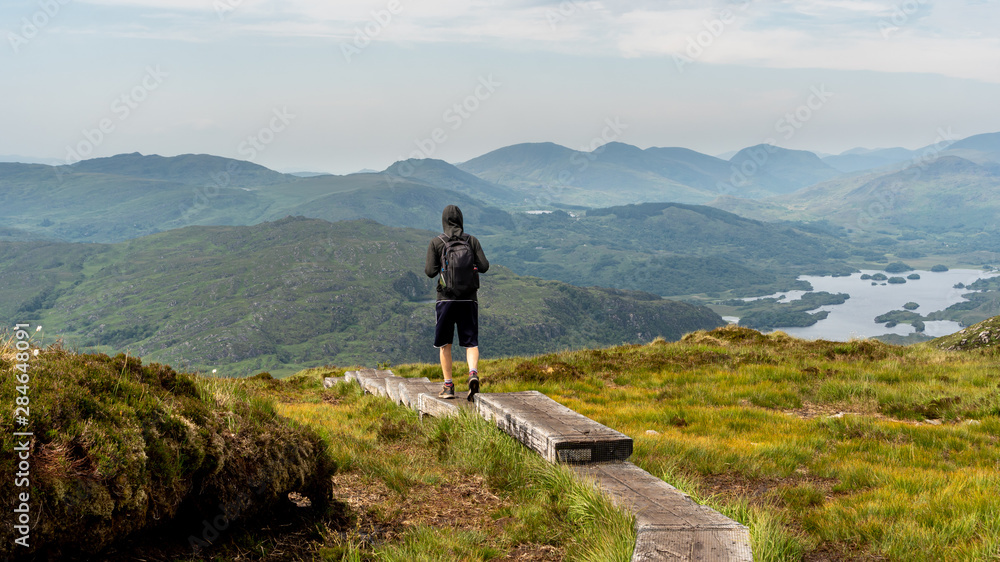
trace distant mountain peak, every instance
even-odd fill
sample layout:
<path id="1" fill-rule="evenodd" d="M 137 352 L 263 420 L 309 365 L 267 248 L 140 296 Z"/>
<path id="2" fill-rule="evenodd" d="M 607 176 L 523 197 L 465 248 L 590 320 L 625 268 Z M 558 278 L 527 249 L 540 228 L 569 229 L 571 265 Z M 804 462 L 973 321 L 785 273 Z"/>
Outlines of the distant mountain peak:
<path id="1" fill-rule="evenodd" d="M 759 144 L 741 150 L 729 160 L 733 166 L 749 181 L 769 181 L 772 192 L 787 193 L 839 176 L 841 172 L 827 164 L 813 152 L 783 148 L 770 144 Z"/>
<path id="2" fill-rule="evenodd" d="M 611 141 L 598 148 L 618 150 L 623 150 L 633 152 L 643 152 L 643 150 L 633 145 L 628 144 L 617 141 Z"/>
<path id="3" fill-rule="evenodd" d="M 145 155 L 137 152 L 83 160 L 72 165 L 73 170 L 79 172 L 106 174 L 164 181 L 201 186 L 213 184 L 225 187 L 236 185 L 243 187 L 253 187 L 283 183 L 296 179 L 294 176 L 283 174 L 252 162 L 205 154 L 184 154 L 166 157 L 157 154 Z"/>
<path id="4" fill-rule="evenodd" d="M 741 155 L 745 155 L 764 150 L 770 154 L 780 154 L 787 155 L 792 154 L 807 157 L 811 156 L 817 160 L 821 160 L 814 152 L 803 150 L 783 148 L 773 144 L 765 143 L 751 146 L 738 151 L 730 161 L 734 160 Z"/>
<path id="5" fill-rule="evenodd" d="M 977 163 L 961 157 L 953 155 L 944 155 L 927 163 L 916 164 L 902 173 L 909 173 L 908 170 L 919 169 L 922 176 L 932 178 L 938 177 L 953 176 L 957 174 L 970 175 L 994 175 L 991 170 Z"/>
<path id="6" fill-rule="evenodd" d="M 443 160 L 430 158 L 423 159 L 415 158 L 411 158 L 395 162 L 380 173 L 408 176 L 411 173 L 400 173 L 410 168 L 422 167 L 435 168 L 454 168 L 453 165 Z"/>
<path id="7" fill-rule="evenodd" d="M 953 143 L 949 147 L 949 149 L 968 149 L 986 152 L 995 152 L 1000 151 L 1000 132 L 994 133 L 987 133 L 971 136 Z"/>

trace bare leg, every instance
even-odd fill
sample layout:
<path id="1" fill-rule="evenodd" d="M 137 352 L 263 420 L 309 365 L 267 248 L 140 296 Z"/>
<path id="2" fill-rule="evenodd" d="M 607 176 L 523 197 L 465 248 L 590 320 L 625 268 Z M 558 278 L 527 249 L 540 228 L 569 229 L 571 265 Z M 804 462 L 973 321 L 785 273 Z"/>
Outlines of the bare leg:
<path id="1" fill-rule="evenodd" d="M 469 367 L 470 371 L 478 371 L 479 351 L 478 347 L 471 347 L 466 349 L 467 362 Z"/>
<path id="2" fill-rule="evenodd" d="M 440 359 L 443 375 L 446 382 L 452 381 L 453 362 L 452 357 L 452 344 L 448 344 L 440 347 Z"/>

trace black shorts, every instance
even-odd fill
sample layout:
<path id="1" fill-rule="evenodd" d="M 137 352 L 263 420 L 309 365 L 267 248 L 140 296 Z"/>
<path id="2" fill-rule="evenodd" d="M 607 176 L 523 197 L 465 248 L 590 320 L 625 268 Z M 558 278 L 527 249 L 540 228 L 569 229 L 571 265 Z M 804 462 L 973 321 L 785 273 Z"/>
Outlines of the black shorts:
<path id="1" fill-rule="evenodd" d="M 436 324 L 434 346 L 440 348 L 453 343 L 455 329 L 457 325 L 459 337 L 459 345 L 466 348 L 478 347 L 478 303 L 474 301 L 437 301 L 436 306 Z"/>

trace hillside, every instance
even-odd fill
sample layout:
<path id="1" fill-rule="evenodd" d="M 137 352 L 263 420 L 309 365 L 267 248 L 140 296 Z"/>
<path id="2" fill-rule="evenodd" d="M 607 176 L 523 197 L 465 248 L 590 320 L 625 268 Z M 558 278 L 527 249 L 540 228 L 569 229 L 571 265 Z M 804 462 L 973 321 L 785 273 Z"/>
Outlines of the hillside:
<path id="1" fill-rule="evenodd" d="M 860 148 L 846 151 L 841 154 L 822 158 L 823 162 L 844 173 L 856 172 L 892 166 L 905 167 L 920 156 L 920 152 L 899 147 L 880 149 L 864 149 Z"/>
<path id="2" fill-rule="evenodd" d="M 445 188 L 410 177 L 392 176 L 387 174 L 356 174 L 348 176 L 325 176 L 306 179 L 291 185 L 280 185 L 261 190 L 262 195 L 283 199 L 284 203 L 273 208 L 262 216 L 267 220 L 277 220 L 287 216 L 303 216 L 331 221 L 365 219 L 393 226 L 437 230 L 441 229 L 441 209 L 450 204 L 458 205 L 469 223 L 487 232 L 492 232 L 507 229 L 513 224 L 507 211 L 489 205 L 460 191 Z M 430 171 L 432 166 L 427 166 L 421 170 Z"/>
<path id="3" fill-rule="evenodd" d="M 943 156 L 923 165 L 915 165 L 900 171 L 866 178 L 822 184 L 792 195 L 784 201 L 785 205 L 811 215 L 827 217 L 831 221 L 846 225 L 859 220 L 859 208 L 864 212 L 872 201 L 884 201 L 877 216 L 869 216 L 867 222 L 875 222 L 882 228 L 900 229 L 904 231 L 931 233 L 976 233 L 991 229 L 1000 203 L 990 195 L 1000 187 L 1000 170 L 995 170 L 955 156 Z"/>
<path id="4" fill-rule="evenodd" d="M 967 327 L 953 334 L 932 340 L 927 344 L 940 349 L 955 351 L 976 351 L 988 355 L 994 355 L 1000 347 L 1000 316 L 989 318 L 973 325 Z"/>
<path id="5" fill-rule="evenodd" d="M 443 173 L 430 178 L 449 186 L 444 188 L 413 178 L 384 174 L 360 174 L 303 178 L 277 173 L 252 163 L 203 155 L 187 155 L 169 158 L 132 154 L 85 161 L 66 167 L 0 163 L 0 216 L 8 234 L 3 239 L 49 238 L 73 242 L 116 242 L 191 225 L 251 225 L 293 214 L 332 220 L 367 218 L 396 226 L 438 229 L 441 209 L 448 204 L 458 204 L 484 227 L 509 225 L 505 212 L 462 193 L 478 193 L 504 201 L 503 189 L 492 189 L 486 183 L 442 162 L 456 177 L 447 182 Z M 427 173 L 433 166 L 420 166 Z"/>
<path id="6" fill-rule="evenodd" d="M 952 155 L 964 158 L 983 164 L 995 164 L 1000 163 L 1000 133 L 988 133 L 969 137 L 956 142 L 950 145 L 944 154 L 948 155 Z"/>
<path id="7" fill-rule="evenodd" d="M 978 163 L 946 152 L 937 157 L 911 164 L 900 170 L 889 168 L 822 182 L 783 197 L 754 201 L 732 198 L 721 198 L 713 202 L 713 206 L 744 216 L 773 221 L 782 220 L 827 221 L 846 230 L 852 243 L 870 249 L 869 261 L 885 261 L 876 258 L 887 253 L 906 259 L 927 255 L 954 256 L 949 260 L 956 264 L 993 265 L 996 261 L 993 250 L 1000 242 L 996 219 L 1000 209 L 1000 200 L 993 196 L 1000 188 L 1000 165 L 993 163 Z"/>
<path id="8" fill-rule="evenodd" d="M 256 187 L 290 182 L 294 176 L 279 173 L 254 163 L 204 154 L 187 154 L 171 157 L 132 153 L 80 161 L 68 167 L 63 173 L 107 174 L 164 181 L 200 187 L 216 183 L 221 187 Z"/>
<path id="9" fill-rule="evenodd" d="M 265 370 L 280 373 L 311 365 L 432 360 L 438 352 L 430 345 L 434 328 L 432 281 L 423 276 L 423 260 L 432 232 L 385 227 L 370 221 L 329 223 L 316 219 L 290 218 L 250 227 L 190 227 L 104 247 L 83 247 L 94 252 L 53 268 L 48 275 L 49 290 L 10 289 L 8 294 L 21 300 L 6 307 L 21 312 L 7 320 L 41 322 L 50 336 L 66 338 L 68 345 L 129 353 L 188 369 L 218 370 L 231 376 Z M 688 331 L 722 325 L 721 318 L 706 308 L 662 300 L 651 294 L 574 287 L 562 283 L 518 276 L 498 265 L 485 276 L 480 294 L 484 355 L 526 354 L 617 343 L 649 341 L 658 336 L 676 339 Z M 16 243 L 6 243 L 8 272 L 43 259 L 45 248 L 35 247 L 30 253 Z M 72 252 L 72 246 L 55 246 L 53 260 Z"/>
<path id="10" fill-rule="evenodd" d="M 205 170 L 201 186 L 136 176 L 70 170 L 42 165 L 0 164 L 0 217 L 6 225 L 40 236 L 68 241 L 111 242 L 124 240 L 187 224 L 237 224 L 259 218 L 271 203 L 254 192 L 235 186 L 213 184 L 209 170 Z"/>
<path id="11" fill-rule="evenodd" d="M 529 194 L 495 183 L 483 180 L 444 161 L 433 159 L 412 159 L 395 163 L 380 174 L 390 176 L 394 182 L 407 180 L 421 182 L 442 189 L 450 190 L 494 205 L 507 206 L 523 205 Z"/>
<path id="12" fill-rule="evenodd" d="M 854 270 L 845 263 L 851 252 L 859 251 L 842 240 L 833 228 L 830 232 L 800 224 L 763 223 L 709 207 L 671 203 L 649 203 L 589 210 L 584 217 L 573 217 L 563 212 L 541 215 L 514 214 L 516 230 L 485 238 L 496 259 L 518 273 L 559 280 L 577 285 L 597 285 L 646 291 L 662 295 L 682 295 L 732 291 L 735 296 L 752 296 L 792 288 L 798 275 L 845 273 Z"/>
<path id="13" fill-rule="evenodd" d="M 736 186 L 741 197 L 754 196 L 758 197 L 776 194 L 786 194 L 832 178 L 841 175 L 840 171 L 828 165 L 812 152 L 797 150 L 790 150 L 770 145 L 763 144 L 741 150 L 730 159 L 733 169 L 740 171 L 739 179 L 749 182 L 749 187 Z"/>
<path id="14" fill-rule="evenodd" d="M 787 193 L 842 174 L 826 164 L 813 153 L 789 150 L 769 145 L 761 145 L 741 150 L 728 161 L 682 148 L 640 148 L 617 142 L 611 142 L 589 152 L 577 151 L 551 143 L 521 144 L 502 148 L 458 165 L 462 169 L 488 181 L 535 195 L 539 206 L 554 203 L 592 207 L 647 202 L 707 203 L 718 196 L 736 194 L 742 197 L 757 198 Z"/>
<path id="15" fill-rule="evenodd" d="M 45 237 L 23 230 L 12 228 L 0 227 L 0 241 L 18 241 L 41 240 L 47 239 Z"/>
<path id="16" fill-rule="evenodd" d="M 29 318 L 38 310 L 52 305 L 63 289 L 83 279 L 82 270 L 85 261 L 107 250 L 107 246 L 33 241 L 16 243 L 0 242 L 0 317 L 12 324 L 19 318 Z"/>
<path id="17" fill-rule="evenodd" d="M 698 158 L 687 159 L 687 154 L 676 154 L 655 149 L 650 152 L 619 143 L 610 143 L 589 152 L 576 151 L 553 143 L 525 143 L 502 148 L 460 164 L 459 168 L 484 180 L 524 192 L 535 208 L 544 208 L 553 204 L 590 207 L 650 201 L 674 201 L 690 203 L 703 203 L 712 199 L 714 186 L 724 175 L 725 161 L 702 155 Z"/>

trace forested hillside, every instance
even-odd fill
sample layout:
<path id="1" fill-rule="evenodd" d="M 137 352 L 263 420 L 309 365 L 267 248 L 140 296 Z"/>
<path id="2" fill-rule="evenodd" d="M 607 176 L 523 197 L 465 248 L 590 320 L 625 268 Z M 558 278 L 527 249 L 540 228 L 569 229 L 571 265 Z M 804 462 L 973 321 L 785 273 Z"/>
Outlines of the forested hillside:
<path id="1" fill-rule="evenodd" d="M 42 323 L 48 334 L 57 334 L 74 347 L 122 351 L 189 369 L 218 369 L 228 375 L 263 371 L 287 372 L 303 366 L 432 360 L 438 355 L 433 346 L 433 282 L 422 274 L 427 244 L 434 232 L 386 227 L 370 221 L 329 222 L 299 217 L 247 227 L 190 227 L 113 245 L 0 243 L 3 276 L 15 279 L 18 271 L 33 270 L 37 282 L 4 285 L 4 315 L 9 321 Z M 482 353 L 492 355 L 526 354 L 620 343 L 649 341 L 659 336 L 675 340 L 691 330 L 720 326 L 723 320 L 706 308 L 663 300 L 652 294 L 570 286 L 563 283 L 522 277 L 496 264 L 484 278 L 480 295 Z"/>

